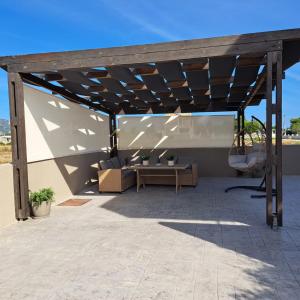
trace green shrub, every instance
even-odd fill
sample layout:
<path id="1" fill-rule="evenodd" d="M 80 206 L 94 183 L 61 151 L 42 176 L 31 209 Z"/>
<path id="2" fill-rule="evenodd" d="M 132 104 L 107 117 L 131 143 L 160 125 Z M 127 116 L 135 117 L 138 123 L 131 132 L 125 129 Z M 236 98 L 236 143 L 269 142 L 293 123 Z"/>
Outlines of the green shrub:
<path id="1" fill-rule="evenodd" d="M 33 206 L 38 206 L 42 204 L 44 202 L 53 202 L 54 200 L 54 191 L 51 189 L 53 188 L 44 188 L 36 192 L 31 192 L 30 190 L 29 199 L 30 201 Z"/>

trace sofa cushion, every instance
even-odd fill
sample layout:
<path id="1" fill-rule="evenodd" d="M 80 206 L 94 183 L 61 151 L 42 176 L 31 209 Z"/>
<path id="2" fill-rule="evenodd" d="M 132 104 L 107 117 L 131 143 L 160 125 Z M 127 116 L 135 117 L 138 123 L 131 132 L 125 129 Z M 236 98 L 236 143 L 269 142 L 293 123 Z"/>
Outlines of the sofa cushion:
<path id="1" fill-rule="evenodd" d="M 102 160 L 99 162 L 101 169 L 102 170 L 111 169 L 113 168 L 113 164 L 112 164 L 111 160 Z"/>
<path id="2" fill-rule="evenodd" d="M 132 170 L 129 170 L 125 169 L 126 170 L 122 170 L 122 176 L 127 177 L 136 175 L 134 174 L 136 173 Z"/>
<path id="3" fill-rule="evenodd" d="M 108 169 L 107 161 L 105 160 L 101 160 L 99 163 L 101 170 L 104 170 Z"/>
<path id="4" fill-rule="evenodd" d="M 112 162 L 110 158 L 109 160 L 107 160 L 108 169 L 113 169 L 114 167 Z"/>
<path id="5" fill-rule="evenodd" d="M 112 161 L 113 168 L 118 169 L 122 168 L 121 167 L 121 165 L 118 157 L 116 156 L 110 159 L 111 163 Z"/>

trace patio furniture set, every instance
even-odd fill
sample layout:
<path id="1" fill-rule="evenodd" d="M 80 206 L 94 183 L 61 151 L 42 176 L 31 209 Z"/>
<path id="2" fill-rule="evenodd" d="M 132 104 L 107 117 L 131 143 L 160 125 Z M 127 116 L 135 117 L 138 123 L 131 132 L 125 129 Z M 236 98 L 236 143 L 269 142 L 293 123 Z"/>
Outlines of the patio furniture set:
<path id="1" fill-rule="evenodd" d="M 175 163 L 173 167 L 165 163 L 150 164 L 145 166 L 138 161 L 132 164 L 127 164 L 117 156 L 116 156 L 107 160 L 101 160 L 99 163 L 98 179 L 99 177 L 99 192 L 122 192 L 131 187 L 136 185 L 138 192 L 141 185 L 145 188 L 146 185 L 175 185 L 176 194 L 181 187 L 182 186 L 197 186 L 198 180 L 198 167 L 196 163 L 189 164 Z"/>

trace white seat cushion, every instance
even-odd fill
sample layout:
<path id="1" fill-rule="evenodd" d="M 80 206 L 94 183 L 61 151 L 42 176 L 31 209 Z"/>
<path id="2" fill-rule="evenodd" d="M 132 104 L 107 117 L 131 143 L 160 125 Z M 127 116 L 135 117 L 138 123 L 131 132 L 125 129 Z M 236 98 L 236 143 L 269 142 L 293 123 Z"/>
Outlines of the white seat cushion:
<path id="1" fill-rule="evenodd" d="M 247 163 L 239 162 L 241 163 L 237 162 L 230 165 L 230 166 L 235 169 L 238 170 L 242 171 L 246 171 L 248 169 L 248 165 Z"/>
<path id="2" fill-rule="evenodd" d="M 231 167 L 234 167 L 231 165 L 238 163 L 246 163 L 247 155 L 230 155 L 228 159 L 228 162 Z"/>

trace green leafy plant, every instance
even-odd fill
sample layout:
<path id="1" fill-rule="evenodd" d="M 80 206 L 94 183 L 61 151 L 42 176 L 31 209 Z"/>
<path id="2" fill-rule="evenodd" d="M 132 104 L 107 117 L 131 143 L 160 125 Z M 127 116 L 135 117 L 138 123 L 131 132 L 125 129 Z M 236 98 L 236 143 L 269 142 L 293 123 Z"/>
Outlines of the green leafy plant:
<path id="1" fill-rule="evenodd" d="M 291 130 L 293 134 L 299 134 L 300 132 L 300 118 L 294 118 L 290 120 L 290 130 Z"/>
<path id="2" fill-rule="evenodd" d="M 169 155 L 166 159 L 169 161 L 174 161 L 175 160 L 175 156 L 173 155 Z"/>
<path id="3" fill-rule="evenodd" d="M 43 188 L 36 192 L 31 192 L 30 190 L 29 199 L 30 201 L 33 206 L 38 206 L 40 205 L 44 202 L 53 202 L 54 200 L 54 192 L 52 188 Z"/>
<path id="4" fill-rule="evenodd" d="M 150 157 L 151 156 L 142 154 L 140 157 L 142 161 L 146 161 L 150 159 Z"/>

